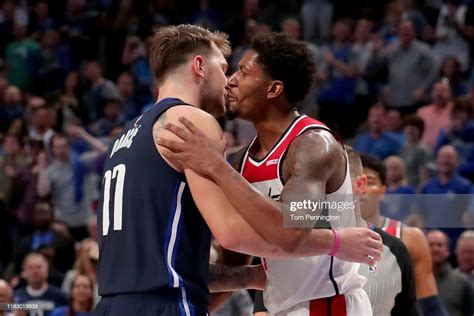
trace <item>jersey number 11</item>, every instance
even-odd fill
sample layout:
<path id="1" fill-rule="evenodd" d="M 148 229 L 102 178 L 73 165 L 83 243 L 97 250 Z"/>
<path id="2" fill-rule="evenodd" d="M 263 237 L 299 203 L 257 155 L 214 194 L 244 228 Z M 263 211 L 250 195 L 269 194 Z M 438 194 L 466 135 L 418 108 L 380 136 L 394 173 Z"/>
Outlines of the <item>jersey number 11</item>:
<path id="1" fill-rule="evenodd" d="M 126 170 L 126 166 L 123 164 L 119 164 L 112 169 L 114 170 L 107 170 L 104 175 L 103 208 L 103 217 L 102 226 L 103 236 L 106 236 L 108 234 L 110 223 L 110 211 L 111 185 L 112 179 L 117 179 L 115 185 L 115 189 L 113 193 L 114 205 L 113 211 L 114 215 L 113 230 L 122 230 L 122 212 L 123 196 L 124 182 Z"/>

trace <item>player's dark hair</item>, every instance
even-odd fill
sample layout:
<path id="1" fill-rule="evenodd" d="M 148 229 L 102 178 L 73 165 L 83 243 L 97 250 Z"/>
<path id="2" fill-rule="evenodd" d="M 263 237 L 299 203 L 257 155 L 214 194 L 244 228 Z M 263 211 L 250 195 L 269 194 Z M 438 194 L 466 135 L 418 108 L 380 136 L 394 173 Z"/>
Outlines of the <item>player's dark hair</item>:
<path id="1" fill-rule="evenodd" d="M 316 68 L 313 57 L 308 47 L 304 42 L 296 40 L 287 34 L 279 33 L 269 33 L 256 36 L 253 40 L 250 48 L 258 54 L 257 60 L 264 70 L 272 79 L 282 81 L 284 86 L 284 93 L 288 101 L 293 104 L 303 100 L 309 92 L 314 83 Z"/>
<path id="2" fill-rule="evenodd" d="M 383 164 L 381 160 L 371 155 L 361 153 L 360 156 L 361 161 L 364 168 L 367 168 L 372 170 L 376 172 L 378 175 L 382 184 L 386 186 L 386 168 L 384 164 Z"/>

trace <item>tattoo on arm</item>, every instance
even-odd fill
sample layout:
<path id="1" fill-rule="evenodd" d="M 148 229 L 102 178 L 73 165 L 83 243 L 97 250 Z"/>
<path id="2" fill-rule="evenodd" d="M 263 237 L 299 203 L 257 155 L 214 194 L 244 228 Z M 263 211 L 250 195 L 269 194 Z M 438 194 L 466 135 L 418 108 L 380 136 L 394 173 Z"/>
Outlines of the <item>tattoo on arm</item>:
<path id="1" fill-rule="evenodd" d="M 163 129 L 167 119 L 167 112 L 165 112 L 161 114 L 157 120 L 153 130 L 156 132 L 157 132 Z"/>
<path id="2" fill-rule="evenodd" d="M 248 288 L 252 277 L 250 270 L 245 266 L 230 266 L 218 264 L 209 264 L 209 271 L 208 286 L 211 292 L 225 292 Z"/>

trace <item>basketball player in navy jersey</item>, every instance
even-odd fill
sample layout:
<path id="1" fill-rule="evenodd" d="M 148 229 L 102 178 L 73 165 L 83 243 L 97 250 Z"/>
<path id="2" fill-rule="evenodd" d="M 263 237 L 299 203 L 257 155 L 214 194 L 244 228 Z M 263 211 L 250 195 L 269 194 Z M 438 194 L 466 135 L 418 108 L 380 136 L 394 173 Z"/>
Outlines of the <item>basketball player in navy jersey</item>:
<path id="1" fill-rule="evenodd" d="M 296 112 L 294 105 L 305 97 L 312 85 L 315 69 L 312 57 L 306 45 L 283 34 L 274 33 L 258 36 L 254 39 L 249 50 L 240 61 L 238 71 L 232 75 L 228 82 L 228 112 L 253 122 L 259 136 L 237 156 L 236 171 L 226 163 L 217 147 L 223 147 L 223 143 L 209 137 L 187 118 L 180 118 L 186 129 L 169 123 L 164 127 L 175 134 L 181 141 L 159 139 L 158 143 L 168 149 L 162 153 L 166 158 L 179 161 L 186 167 L 212 180 L 224 193 L 231 205 L 245 221 L 264 239 L 273 244 L 280 244 L 282 239 L 290 233 L 295 237 L 284 246 L 289 253 L 306 246 L 305 236 L 311 236 L 319 229 L 307 228 L 283 228 L 284 213 L 279 210 L 294 201 L 295 196 L 333 202 L 353 200 L 348 161 L 343 145 L 329 128 L 320 122 Z M 265 305 L 272 315 L 372 315 L 370 303 L 362 287 L 366 280 L 357 273 L 359 265 L 341 260 L 333 252 L 304 258 L 278 258 L 262 255 L 268 282 L 264 294 Z M 329 223 L 337 239 L 340 230 L 333 228 L 356 226 L 354 211 L 348 210 L 340 213 L 340 220 Z M 263 195 L 269 196 L 277 201 L 272 201 Z M 249 187 L 249 181 L 255 189 Z M 215 203 L 210 195 L 209 200 Z"/>
<path id="2" fill-rule="evenodd" d="M 132 126 L 116 139 L 110 149 L 106 163 L 98 215 L 98 235 L 100 251 L 98 271 L 99 293 L 102 298 L 95 311 L 99 315 L 206 315 L 209 302 L 208 279 L 212 281 L 211 290 L 224 290 L 250 286 L 261 288 L 262 284 L 249 284 L 243 276 L 231 273 L 224 267 L 208 271 L 211 232 L 223 247 L 265 257 L 283 257 L 334 253 L 338 258 L 371 264 L 380 258 L 381 243 L 378 235 L 366 229 L 341 229 L 337 234 L 329 230 L 310 231 L 303 229 L 284 229 L 280 222 L 270 222 L 265 225 L 273 230 L 259 232 L 243 219 L 236 210 L 246 208 L 253 212 L 262 209 L 279 216 L 281 207 L 269 198 L 251 193 L 255 203 L 232 204 L 215 182 L 185 167 L 180 161 L 166 156 L 164 148 L 155 144 L 157 139 L 168 140 L 179 139 L 163 127 L 168 123 L 179 124 L 178 117 L 185 116 L 213 140 L 220 140 L 223 136 L 215 117 L 223 115 L 227 64 L 225 58 L 230 48 L 226 36 L 220 33 L 213 33 L 197 26 L 181 25 L 161 28 L 155 36 L 150 54 L 150 62 L 159 90 L 158 103 L 146 113 L 135 120 Z"/>
<path id="3" fill-rule="evenodd" d="M 380 204 L 386 189 L 386 169 L 382 162 L 378 159 L 372 156 L 365 154 L 360 155 L 363 167 L 363 172 L 367 177 L 367 183 L 364 195 L 361 198 L 361 209 L 363 218 L 374 224 L 378 227 L 402 240 L 406 246 L 411 256 L 415 278 L 417 299 L 418 305 L 423 315 L 447 316 L 447 312 L 439 298 L 435 280 L 432 270 L 432 261 L 428 243 L 424 234 L 419 228 L 407 226 L 400 222 L 380 215 Z"/>

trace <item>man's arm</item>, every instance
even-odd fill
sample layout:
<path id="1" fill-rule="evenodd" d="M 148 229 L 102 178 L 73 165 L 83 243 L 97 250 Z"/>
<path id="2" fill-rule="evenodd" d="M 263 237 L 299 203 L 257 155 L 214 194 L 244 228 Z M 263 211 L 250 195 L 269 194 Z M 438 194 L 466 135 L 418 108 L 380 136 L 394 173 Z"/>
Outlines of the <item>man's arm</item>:
<path id="1" fill-rule="evenodd" d="M 438 293 L 435 280 L 432 270 L 432 265 L 431 256 L 426 238 L 420 229 L 413 227 L 403 227 L 403 241 L 409 250 L 413 263 L 413 269 L 415 277 L 416 291 L 418 300 L 419 299 L 439 294 Z"/>
<path id="2" fill-rule="evenodd" d="M 208 286 L 211 293 L 222 292 L 230 292 L 242 289 L 250 289 L 263 290 L 266 283 L 266 274 L 261 265 L 230 266 L 218 264 L 209 264 L 209 275 Z"/>
<path id="3" fill-rule="evenodd" d="M 333 247 L 334 239 L 332 231 L 328 230 L 313 230 L 309 228 L 284 228 L 282 208 L 287 206 L 272 200 L 256 190 L 230 166 L 216 150 L 215 140 L 220 136 L 209 136 L 207 130 L 202 131 L 188 118 L 181 117 L 180 122 L 186 125 L 188 131 L 174 124 L 166 124 L 166 129 L 179 137 L 180 141 L 160 137 L 157 141 L 159 146 L 163 146 L 171 151 L 163 150 L 162 155 L 170 160 L 177 161 L 196 172 L 186 169 L 187 174 L 193 195 L 211 229 L 217 223 L 211 223 L 229 215 L 225 222 L 229 225 L 242 225 L 242 219 L 245 226 L 250 224 L 252 234 L 257 233 L 258 238 L 246 236 L 243 230 L 239 230 L 239 245 L 232 244 L 225 240 L 232 250 L 266 257 L 291 256 L 327 255 Z M 348 255 L 342 260 L 356 261 L 371 264 L 375 262 L 366 255 L 379 259 L 382 248 L 379 235 L 367 229 L 358 228 L 341 231 L 341 250 L 340 254 Z M 294 187 L 298 194 L 306 194 L 314 200 L 320 193 L 324 194 L 323 184 L 315 182 L 316 189 L 308 183 L 303 184 L 301 189 Z M 196 179 L 197 173 L 214 180 L 218 193 L 209 194 L 202 182 L 193 186 L 193 179 Z M 272 246 L 269 256 L 258 253 L 262 250 L 257 244 L 263 241 Z M 221 226 L 225 238 L 234 238 L 228 228 Z M 207 209 L 215 209 L 216 216 L 206 219 Z M 308 236 L 312 238 L 308 248 L 301 246 Z M 202 121 L 196 124 L 202 126 L 207 126 L 209 122 Z M 327 165 L 320 165 L 316 167 L 327 170 Z M 302 170 L 301 166 L 295 165 L 295 169 Z M 206 197 L 203 201 L 199 201 L 202 196 Z M 315 152 L 312 157 L 319 157 Z M 233 214 L 237 211 L 240 217 Z M 307 162 L 318 160 L 313 158 Z M 247 249 L 247 241 L 249 247 L 254 249 Z M 328 176 L 326 171 L 321 173 Z"/>
<path id="4" fill-rule="evenodd" d="M 211 230 L 214 236 L 222 247 L 238 252 L 244 252 L 251 255 L 268 257 L 288 255 L 278 247 L 264 239 L 251 228 L 234 209 L 218 185 L 209 179 L 189 169 L 185 169 L 177 159 L 167 158 L 167 150 L 163 147 L 157 144 L 157 148 L 159 152 L 172 168 L 180 172 L 184 171 L 194 200 L 203 217 Z M 219 141 L 222 136 L 222 132 L 219 126 L 213 117 L 199 109 L 188 106 L 178 106 L 170 109 L 161 115 L 155 124 L 153 133 L 155 139 L 170 140 L 178 140 L 180 139 L 164 128 L 165 124 L 170 123 L 179 124 L 178 115 L 184 115 L 196 124 L 202 128 L 204 134 L 212 140 Z M 224 160 L 223 155 L 219 154 L 222 159 Z M 326 251 L 326 249 L 320 249 L 320 251 Z M 323 246 L 329 248 L 328 253 L 331 247 Z"/>

